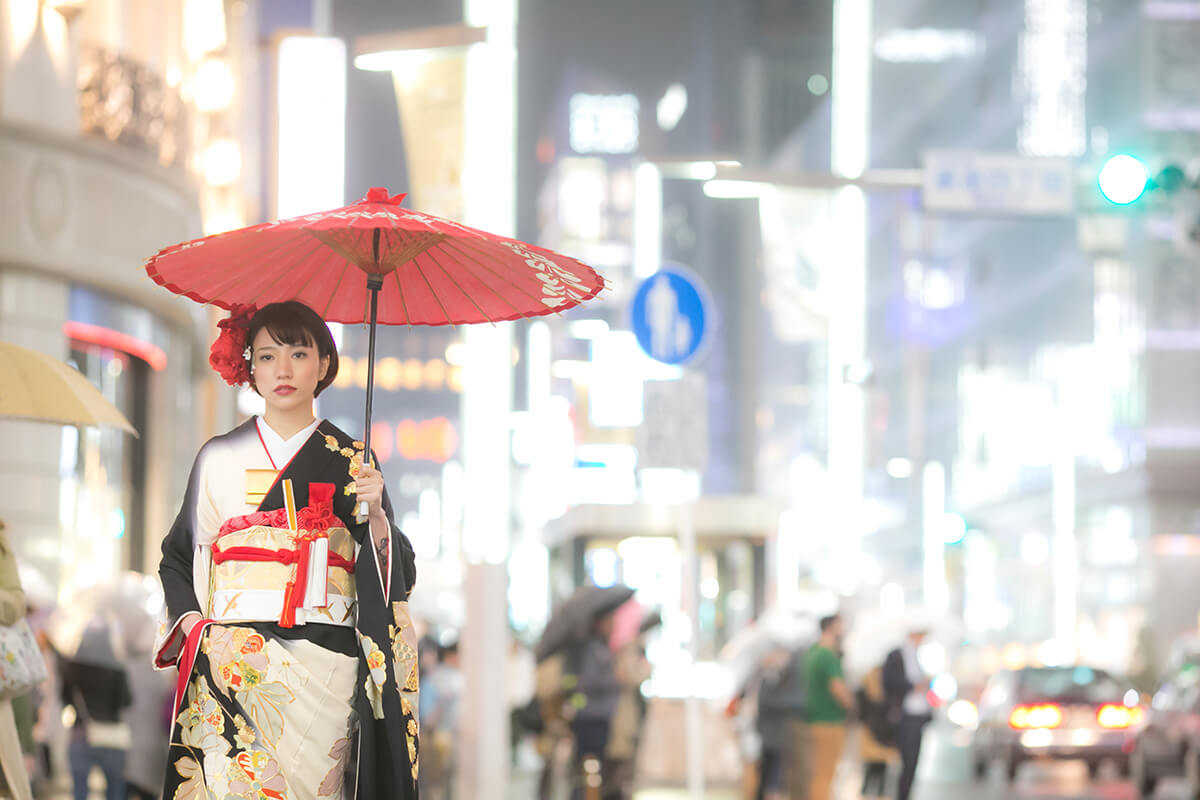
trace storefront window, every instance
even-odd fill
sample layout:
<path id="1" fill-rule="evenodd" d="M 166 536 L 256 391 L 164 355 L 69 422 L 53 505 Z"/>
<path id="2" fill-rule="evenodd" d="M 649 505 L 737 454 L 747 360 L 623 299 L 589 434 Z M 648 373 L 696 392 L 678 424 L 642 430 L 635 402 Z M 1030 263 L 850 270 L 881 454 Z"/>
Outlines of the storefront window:
<path id="1" fill-rule="evenodd" d="M 145 505 L 142 489 L 145 484 L 146 457 L 144 440 L 112 428 L 67 428 L 64 433 L 60 467 L 62 479 L 61 519 L 66 536 L 64 552 L 68 554 L 63 576 L 66 584 L 78 589 L 113 577 L 132 563 L 140 563 L 145 543 Z M 69 360 L 140 430 L 145 430 L 147 386 L 150 368 L 144 360 L 93 344 L 72 341 Z"/>

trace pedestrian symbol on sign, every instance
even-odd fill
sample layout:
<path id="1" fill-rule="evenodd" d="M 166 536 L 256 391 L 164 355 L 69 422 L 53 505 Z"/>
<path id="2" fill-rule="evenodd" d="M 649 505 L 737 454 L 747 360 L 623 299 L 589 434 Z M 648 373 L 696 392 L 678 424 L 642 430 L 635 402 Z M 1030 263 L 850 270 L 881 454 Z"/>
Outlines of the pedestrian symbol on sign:
<path id="1" fill-rule="evenodd" d="M 666 364 L 682 364 L 694 358 L 706 340 L 711 328 L 711 305 L 705 288 L 698 278 L 682 268 L 665 267 L 641 283 L 635 295 L 631 311 L 633 331 L 642 349 L 653 358 Z"/>
<path id="2" fill-rule="evenodd" d="M 691 345 L 692 331 L 689 320 L 679 312 L 679 295 L 671 287 L 670 279 L 664 273 L 654 276 L 647 298 L 651 346 L 651 354 L 655 359 L 669 363 L 673 362 L 682 354 L 686 353 Z"/>

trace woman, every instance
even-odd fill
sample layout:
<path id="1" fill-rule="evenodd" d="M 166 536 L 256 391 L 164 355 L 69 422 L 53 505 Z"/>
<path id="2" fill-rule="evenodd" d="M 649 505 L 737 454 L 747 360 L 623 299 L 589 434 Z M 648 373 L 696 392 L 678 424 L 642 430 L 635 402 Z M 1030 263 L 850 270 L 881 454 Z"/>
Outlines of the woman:
<path id="1" fill-rule="evenodd" d="M 0 787 L 0 795 L 10 796 L 16 800 L 30 800 L 32 793 L 19 738 L 11 699 L 2 699 L 0 703 Z M 16 560 L 4 530 L 6 525 L 0 520 L 0 625 L 16 625 L 26 614 L 26 600 L 20 584 Z"/>
<path id="2" fill-rule="evenodd" d="M 325 322 L 303 303 L 271 303 L 260 310 L 238 308 L 223 322 L 209 361 L 230 384 L 249 383 L 265 400 L 265 413 L 206 443 L 196 458 L 180 513 L 163 543 L 160 575 L 172 624 L 156 648 L 159 667 L 177 663 L 180 672 L 164 797 L 341 798 L 351 753 L 356 754 L 355 795 L 366 800 L 416 797 L 418 680 L 416 638 L 406 602 L 415 578 L 412 547 L 395 526 L 381 474 L 363 459 L 363 444 L 313 414 L 313 399 L 334 381 L 338 364 L 336 348 Z"/>
<path id="3" fill-rule="evenodd" d="M 857 694 L 858 707 L 862 723 L 859 729 L 859 749 L 863 767 L 863 776 L 861 795 L 864 800 L 885 797 L 888 765 L 899 762 L 899 753 L 892 745 L 894 738 L 893 726 L 888 716 L 888 708 L 885 701 L 882 680 L 882 667 L 875 667 L 865 675 Z"/>

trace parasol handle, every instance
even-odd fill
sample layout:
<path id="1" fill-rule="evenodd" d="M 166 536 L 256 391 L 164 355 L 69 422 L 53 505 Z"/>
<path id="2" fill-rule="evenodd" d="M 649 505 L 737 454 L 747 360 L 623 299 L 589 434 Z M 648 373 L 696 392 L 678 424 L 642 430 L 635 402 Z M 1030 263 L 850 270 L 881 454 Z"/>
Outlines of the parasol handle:
<path id="1" fill-rule="evenodd" d="M 367 278 L 367 286 L 370 292 L 370 307 L 368 365 L 366 395 L 364 435 L 364 463 L 371 464 L 371 428 L 373 397 L 373 386 L 375 359 L 378 297 L 379 292 L 382 288 L 383 280 L 381 276 L 376 274 L 369 274 Z M 359 523 L 367 520 L 368 514 L 368 505 L 366 501 L 361 501 L 358 510 Z"/>

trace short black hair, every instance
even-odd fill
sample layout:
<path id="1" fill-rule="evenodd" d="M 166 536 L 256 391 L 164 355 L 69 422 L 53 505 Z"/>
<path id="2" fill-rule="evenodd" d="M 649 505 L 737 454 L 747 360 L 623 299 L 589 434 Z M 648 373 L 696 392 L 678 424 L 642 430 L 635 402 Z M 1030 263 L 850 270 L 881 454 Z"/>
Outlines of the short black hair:
<path id="1" fill-rule="evenodd" d="M 819 624 L 821 633 L 826 631 L 840 619 L 840 614 L 833 614 L 821 618 Z"/>
<path id="2" fill-rule="evenodd" d="M 249 321 L 246 341 L 251 348 L 258 333 L 265 328 L 277 344 L 298 347 L 315 347 L 320 358 L 329 358 L 329 366 L 324 377 L 319 381 L 314 391 L 315 398 L 336 379 L 339 363 L 337 349 L 327 324 L 316 312 L 306 305 L 297 301 L 287 301 L 267 305 L 257 311 Z"/>

